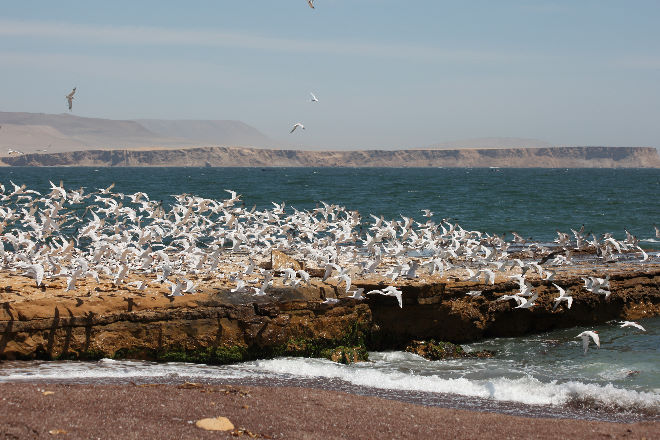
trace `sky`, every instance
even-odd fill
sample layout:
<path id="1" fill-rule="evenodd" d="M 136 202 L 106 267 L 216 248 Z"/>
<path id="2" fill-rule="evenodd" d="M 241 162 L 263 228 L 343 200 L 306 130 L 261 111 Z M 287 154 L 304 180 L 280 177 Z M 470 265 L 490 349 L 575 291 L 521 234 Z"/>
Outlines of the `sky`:
<path id="1" fill-rule="evenodd" d="M 58 113 L 67 111 L 64 96 L 76 85 L 73 115 L 117 119 L 198 119 L 241 120 L 291 148 L 404 148 L 425 146 L 452 140 L 485 137 L 515 137 L 534 138 L 561 145 L 660 146 L 660 1 L 569 0 L 565 1 L 502 0 L 498 1 L 390 0 L 315 0 L 315 10 L 308 7 L 306 0 L 198 1 L 38 1 L 4 2 L 0 18 L 0 111 Z M 288 133 L 295 122 L 302 122 L 307 129 Z M 318 97 L 319 103 L 310 102 L 310 91 Z"/>

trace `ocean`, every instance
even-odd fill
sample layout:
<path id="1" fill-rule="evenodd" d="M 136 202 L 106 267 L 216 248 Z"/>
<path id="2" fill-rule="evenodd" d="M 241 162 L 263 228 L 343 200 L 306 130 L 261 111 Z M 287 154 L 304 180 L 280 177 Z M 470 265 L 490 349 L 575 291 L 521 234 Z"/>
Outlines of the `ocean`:
<path id="1" fill-rule="evenodd" d="M 586 328 L 573 328 L 515 338 L 491 339 L 463 346 L 468 350 L 495 350 L 497 354 L 493 359 L 463 359 L 432 362 L 406 352 L 370 353 L 370 362 L 342 365 L 319 359 L 282 358 L 225 366 L 102 360 L 98 362 L 5 362 L 0 365 L 0 381 L 59 381 L 79 383 L 178 382 L 186 380 L 195 382 L 300 385 L 342 390 L 426 404 L 535 416 L 568 417 L 613 421 L 660 420 L 660 317 L 639 321 L 646 329 L 646 333 L 609 323 L 593 328 L 601 334 L 601 348 L 583 353 L 580 340 L 574 337 Z M 653 223 L 660 223 L 660 170 L 636 169 L 504 169 L 238 168 L 74 168 L 0 168 L 0 181 L 7 186 L 10 181 L 44 192 L 49 191 L 49 179 L 57 184 L 61 179 L 67 189 L 86 187 L 88 192 L 116 183 L 113 191 L 125 193 L 145 192 L 153 199 L 170 203 L 172 194 L 187 193 L 210 198 L 227 198 L 226 189 L 238 191 L 247 206 L 272 207 L 271 202 L 285 202 L 288 208 L 312 209 L 321 201 L 345 206 L 361 213 L 364 222 L 372 221 L 368 214 L 390 218 L 410 216 L 422 221 L 422 209 L 431 209 L 435 219 L 448 218 L 468 229 L 500 234 L 515 231 L 536 241 L 552 242 L 558 230 L 565 232 L 582 227 L 598 235 L 609 231 L 622 240 L 626 230 L 638 237 L 643 248 L 660 250 L 660 240 L 655 238 Z"/>

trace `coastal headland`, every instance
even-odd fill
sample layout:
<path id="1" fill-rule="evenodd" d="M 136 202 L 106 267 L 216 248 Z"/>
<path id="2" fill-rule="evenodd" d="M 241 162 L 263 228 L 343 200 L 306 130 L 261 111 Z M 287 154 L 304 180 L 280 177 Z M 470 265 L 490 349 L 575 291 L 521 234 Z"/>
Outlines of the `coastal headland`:
<path id="1" fill-rule="evenodd" d="M 425 275 L 415 279 L 397 281 L 396 285 L 403 292 L 401 308 L 394 297 L 370 294 L 360 301 L 348 297 L 344 289 L 331 280 L 322 281 L 322 269 L 305 268 L 311 276 L 309 285 L 289 286 L 277 278 L 266 296 L 234 292 L 229 281 L 208 277 L 195 278 L 198 293 L 174 297 L 168 296 L 169 288 L 152 283 L 142 292 L 125 283 L 114 285 L 110 279 L 101 279 L 100 283 L 82 280 L 76 291 L 65 291 L 66 283 L 63 279 L 48 279 L 38 289 L 30 278 L 11 272 L 3 272 L 0 277 L 3 304 L 0 308 L 0 359 L 78 359 L 123 358 L 169 361 L 189 361 L 220 364 L 282 355 L 323 356 L 350 363 L 353 351 L 404 349 L 412 342 L 422 340 L 446 341 L 459 344 L 491 337 L 510 337 L 568 327 L 594 325 L 617 319 L 635 320 L 660 315 L 660 265 L 614 263 L 595 267 L 580 265 L 560 268 L 552 282 L 528 274 L 529 280 L 539 294 L 535 307 L 520 309 L 513 300 L 497 300 L 518 290 L 518 282 L 508 278 L 507 272 L 499 273 L 493 284 L 459 280 L 458 275 L 447 272 L 442 276 Z M 609 276 L 611 294 L 607 297 L 586 291 L 581 276 Z M 261 264 L 277 272 L 300 263 L 279 255 Z M 555 308 L 556 289 L 551 283 L 562 285 L 574 298 L 571 309 L 563 305 Z M 386 280 L 375 276 L 353 280 L 353 285 L 369 290 L 382 288 Z M 135 276 L 136 280 L 154 281 L 155 275 Z M 476 297 L 465 294 L 476 290 L 483 292 Z"/>
<path id="2" fill-rule="evenodd" d="M 33 153 L 1 157 L 0 166 L 82 166 L 105 167 L 307 167 L 482 167 L 523 168 L 531 167 L 552 168 L 660 168 L 660 157 L 656 148 L 648 147 L 559 147 L 535 148 L 443 149 L 362 150 L 346 151 L 320 151 L 216 146 L 210 147 L 120 149 L 93 149 L 53 153 Z"/>

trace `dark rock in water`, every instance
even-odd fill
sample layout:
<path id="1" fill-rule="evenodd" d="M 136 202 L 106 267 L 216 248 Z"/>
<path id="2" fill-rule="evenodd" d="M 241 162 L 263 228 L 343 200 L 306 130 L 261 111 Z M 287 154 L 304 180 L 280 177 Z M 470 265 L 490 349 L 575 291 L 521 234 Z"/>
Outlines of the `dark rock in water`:
<path id="1" fill-rule="evenodd" d="M 368 352 L 364 346 L 348 347 L 341 346 L 334 349 L 325 350 L 321 353 L 323 358 L 324 357 L 330 360 L 344 364 L 350 364 L 364 361 L 368 361 Z"/>
<path id="2" fill-rule="evenodd" d="M 448 342 L 436 342 L 434 339 L 429 341 L 412 341 L 405 349 L 405 351 L 416 354 L 430 360 L 437 360 L 474 357 L 479 358 L 489 358 L 494 356 L 496 352 L 487 350 L 475 352 L 467 352 L 459 345 Z"/>

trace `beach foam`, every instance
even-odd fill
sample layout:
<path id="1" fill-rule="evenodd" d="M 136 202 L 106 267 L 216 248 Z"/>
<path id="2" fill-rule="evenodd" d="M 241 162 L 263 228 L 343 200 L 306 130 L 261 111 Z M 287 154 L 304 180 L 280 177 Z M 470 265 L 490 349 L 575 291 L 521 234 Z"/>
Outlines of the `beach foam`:
<path id="1" fill-rule="evenodd" d="M 17 363 L 0 371 L 0 382 L 33 381 L 63 381 L 89 383 L 104 381 L 154 381 L 163 382 L 233 380 L 258 380 L 271 379 L 275 382 L 300 379 L 329 382 L 334 380 L 360 387 L 381 390 L 446 394 L 530 405 L 565 405 L 579 407 L 626 409 L 660 414 L 660 393 L 630 390 L 607 384 L 586 383 L 581 381 L 557 381 L 543 382 L 529 375 L 517 378 L 498 377 L 478 380 L 461 377 L 454 378 L 442 377 L 438 374 L 422 375 L 407 366 L 424 360 L 415 355 L 403 352 L 379 353 L 379 361 L 344 365 L 321 359 L 295 358 L 282 358 L 225 366 L 210 366 L 201 364 L 169 363 L 158 364 L 149 362 L 102 360 L 98 362 L 67 362 Z"/>
<path id="2" fill-rule="evenodd" d="M 610 384 L 606 385 L 589 384 L 578 381 L 572 381 L 560 383 L 556 381 L 545 383 L 529 376 L 517 379 L 497 378 L 490 380 L 471 380 L 464 378 L 443 378 L 436 375 L 419 375 L 403 372 L 387 372 L 366 368 L 359 368 L 332 363 L 324 360 L 300 359 L 277 359 L 255 362 L 256 366 L 265 373 L 275 373 L 281 375 L 291 375 L 308 378 L 326 378 L 339 379 L 360 386 L 373 388 L 390 389 L 452 394 L 504 401 L 509 401 L 535 405 L 562 405 L 577 397 L 592 399 L 605 406 L 618 405 L 660 409 L 660 395 L 656 393 L 642 392 L 617 388 Z"/>

